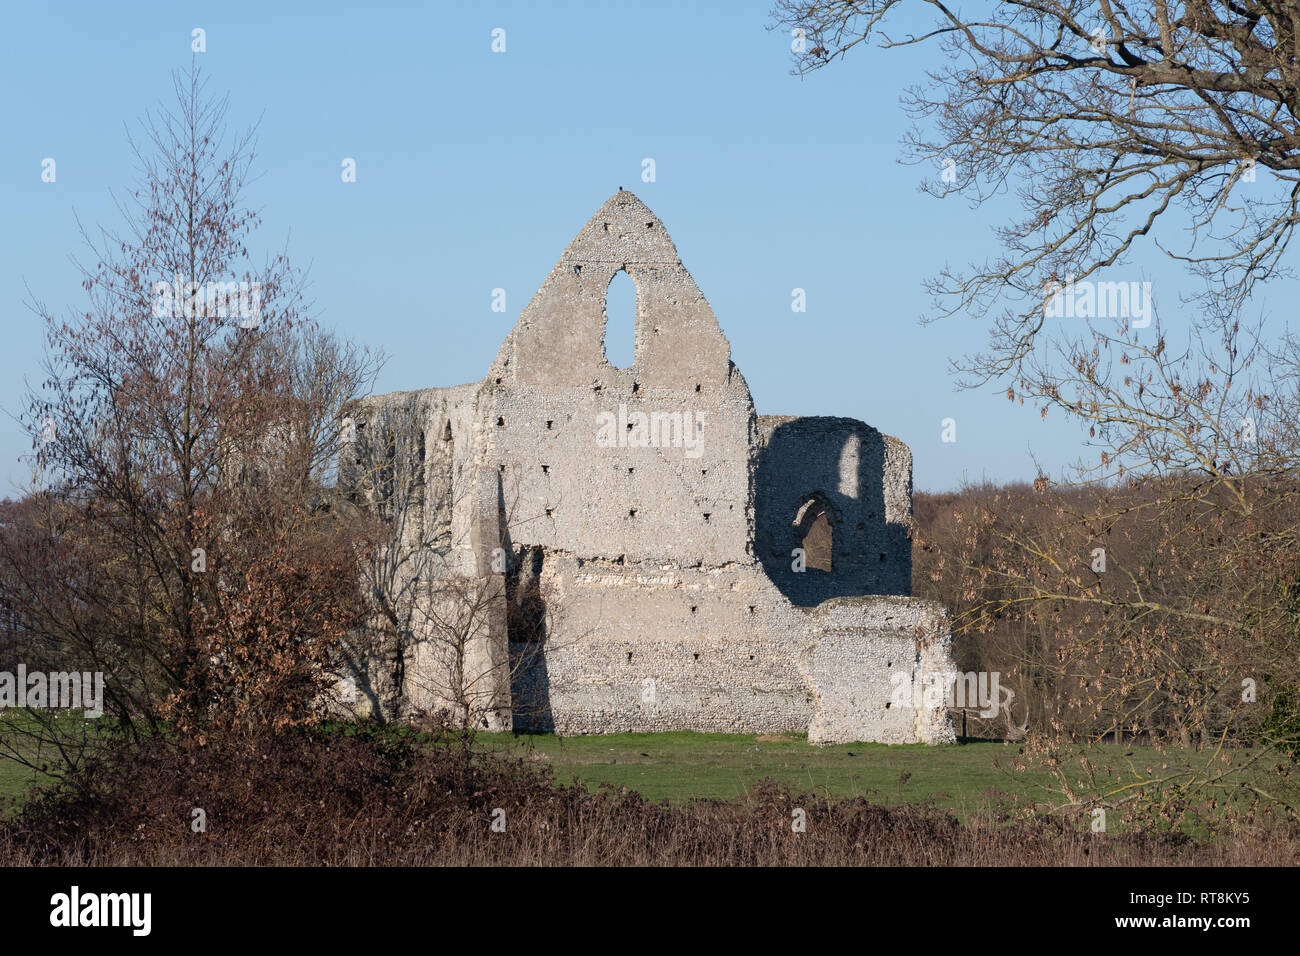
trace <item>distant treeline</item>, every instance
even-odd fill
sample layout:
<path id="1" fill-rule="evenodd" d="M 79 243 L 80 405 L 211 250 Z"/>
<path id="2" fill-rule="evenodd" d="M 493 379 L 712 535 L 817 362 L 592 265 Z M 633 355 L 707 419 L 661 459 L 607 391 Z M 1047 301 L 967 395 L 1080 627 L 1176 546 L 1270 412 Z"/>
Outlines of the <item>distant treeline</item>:
<path id="1" fill-rule="evenodd" d="M 1177 745 L 1269 740 L 1294 755 L 1300 734 L 1297 695 L 1300 641 L 1300 485 L 1291 476 L 1243 479 L 1208 487 L 1195 475 L 1105 485 L 1061 488 L 1048 484 L 972 485 L 956 492 L 915 494 L 913 593 L 945 603 L 953 616 L 954 656 L 960 670 L 999 672 L 1001 685 L 1015 691 L 1010 722 L 1074 739 L 1160 740 Z M 1006 713 L 986 722 L 969 713 L 971 736 L 1003 736 L 1009 727 Z"/>

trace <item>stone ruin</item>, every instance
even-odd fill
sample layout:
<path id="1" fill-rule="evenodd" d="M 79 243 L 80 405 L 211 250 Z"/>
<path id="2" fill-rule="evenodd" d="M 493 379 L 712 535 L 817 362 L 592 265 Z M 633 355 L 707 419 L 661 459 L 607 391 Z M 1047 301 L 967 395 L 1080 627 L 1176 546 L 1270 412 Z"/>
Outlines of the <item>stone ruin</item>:
<path id="1" fill-rule="evenodd" d="M 620 190 L 585 224 L 531 300 L 480 383 L 371 396 L 347 410 L 339 459 L 339 487 L 385 522 L 387 543 L 374 558 L 369 582 L 378 601 L 366 653 L 357 655 L 347 685 L 354 709 L 401 719 L 444 710 L 482 728 L 574 734 L 684 730 L 749 734 L 807 732 L 810 742 L 946 742 L 955 739 L 944 701 L 925 698 L 923 690 L 954 670 L 944 607 L 911 598 L 911 454 L 905 444 L 854 418 L 760 416 L 723 333 L 659 219 L 632 193 Z M 625 369 L 612 366 L 605 353 L 606 289 L 620 270 L 637 286 L 634 362 Z"/>

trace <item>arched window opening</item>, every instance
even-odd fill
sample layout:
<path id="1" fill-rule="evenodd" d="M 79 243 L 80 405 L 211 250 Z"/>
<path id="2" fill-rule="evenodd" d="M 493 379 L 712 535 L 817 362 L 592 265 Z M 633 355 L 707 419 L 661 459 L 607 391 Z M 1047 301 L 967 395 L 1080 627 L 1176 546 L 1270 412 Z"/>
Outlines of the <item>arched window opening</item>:
<path id="1" fill-rule="evenodd" d="M 606 292 L 604 348 L 607 361 L 616 368 L 628 368 L 634 363 L 637 307 L 637 289 L 635 283 L 625 270 L 620 269 L 612 278 Z"/>
<path id="2" fill-rule="evenodd" d="M 819 496 L 814 495 L 805 501 L 796 514 L 794 524 L 796 546 L 803 549 L 806 569 L 830 573 L 833 569 L 833 517 L 826 502 Z"/>

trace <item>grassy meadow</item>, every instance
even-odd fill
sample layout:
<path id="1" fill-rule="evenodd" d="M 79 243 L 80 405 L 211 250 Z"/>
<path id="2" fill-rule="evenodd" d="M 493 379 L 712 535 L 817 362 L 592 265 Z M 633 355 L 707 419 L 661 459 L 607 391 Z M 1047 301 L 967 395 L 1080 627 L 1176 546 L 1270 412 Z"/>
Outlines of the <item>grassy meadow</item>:
<path id="1" fill-rule="evenodd" d="M 550 734 L 479 734 L 475 749 L 498 752 L 550 767 L 557 785 L 577 784 L 591 790 L 607 787 L 636 791 L 652 802 L 688 803 L 694 799 L 733 799 L 743 797 L 754 784 L 767 778 L 796 792 L 816 793 L 830 798 L 861 796 L 878 805 L 929 805 L 954 812 L 964 820 L 977 811 L 1031 805 L 1044 809 L 1059 805 L 1062 799 L 1053 776 L 1039 767 L 1019 770 L 1020 744 L 977 740 L 946 746 L 858 743 L 815 747 L 799 736 L 718 734 L 671 732 L 560 737 Z M 1142 746 L 1103 745 L 1092 748 L 1088 756 L 1106 777 L 1108 791 L 1133 786 L 1163 769 L 1202 766 L 1214 758 L 1209 751 L 1184 750 L 1162 751 Z M 53 778 L 0 756 L 0 814 L 12 816 L 34 786 Z M 1242 759 L 1245 751 L 1233 751 L 1233 760 Z M 1068 777 L 1072 784 L 1082 775 L 1076 772 Z"/>
<path id="2" fill-rule="evenodd" d="M 1041 808 L 1059 805 L 1061 798 L 1054 776 L 1042 769 L 1017 770 L 1020 744 L 978 740 L 946 746 L 858 743 L 815 747 L 799 736 L 757 736 L 672 732 L 559 738 L 553 735 L 482 734 L 478 745 L 549 764 L 558 784 L 577 782 L 591 789 L 605 785 L 637 791 L 651 801 L 687 802 L 693 798 L 740 798 L 755 783 L 767 777 L 798 792 L 813 792 L 832 797 L 864 797 L 879 805 L 926 804 L 955 811 L 963 818 L 977 810 L 1033 804 Z M 1215 759 L 1211 751 L 1183 750 L 1156 751 L 1153 747 L 1112 744 L 1093 747 L 1088 756 L 1114 791 L 1149 779 L 1151 772 L 1205 765 Z M 1233 751 L 1232 760 L 1244 759 L 1245 751 Z M 1066 774 L 1072 784 L 1083 774 Z"/>

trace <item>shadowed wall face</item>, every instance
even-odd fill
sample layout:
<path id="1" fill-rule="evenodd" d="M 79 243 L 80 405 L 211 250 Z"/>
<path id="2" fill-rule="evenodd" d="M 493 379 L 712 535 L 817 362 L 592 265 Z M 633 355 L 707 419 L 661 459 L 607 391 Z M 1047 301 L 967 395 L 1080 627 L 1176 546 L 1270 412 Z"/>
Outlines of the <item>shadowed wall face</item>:
<path id="1" fill-rule="evenodd" d="M 905 446 L 861 422 L 848 418 L 759 416 L 755 484 L 755 535 L 757 558 L 769 577 L 792 603 L 809 608 L 831 598 L 878 594 L 907 595 L 911 584 L 910 512 L 911 492 L 910 455 Z"/>

